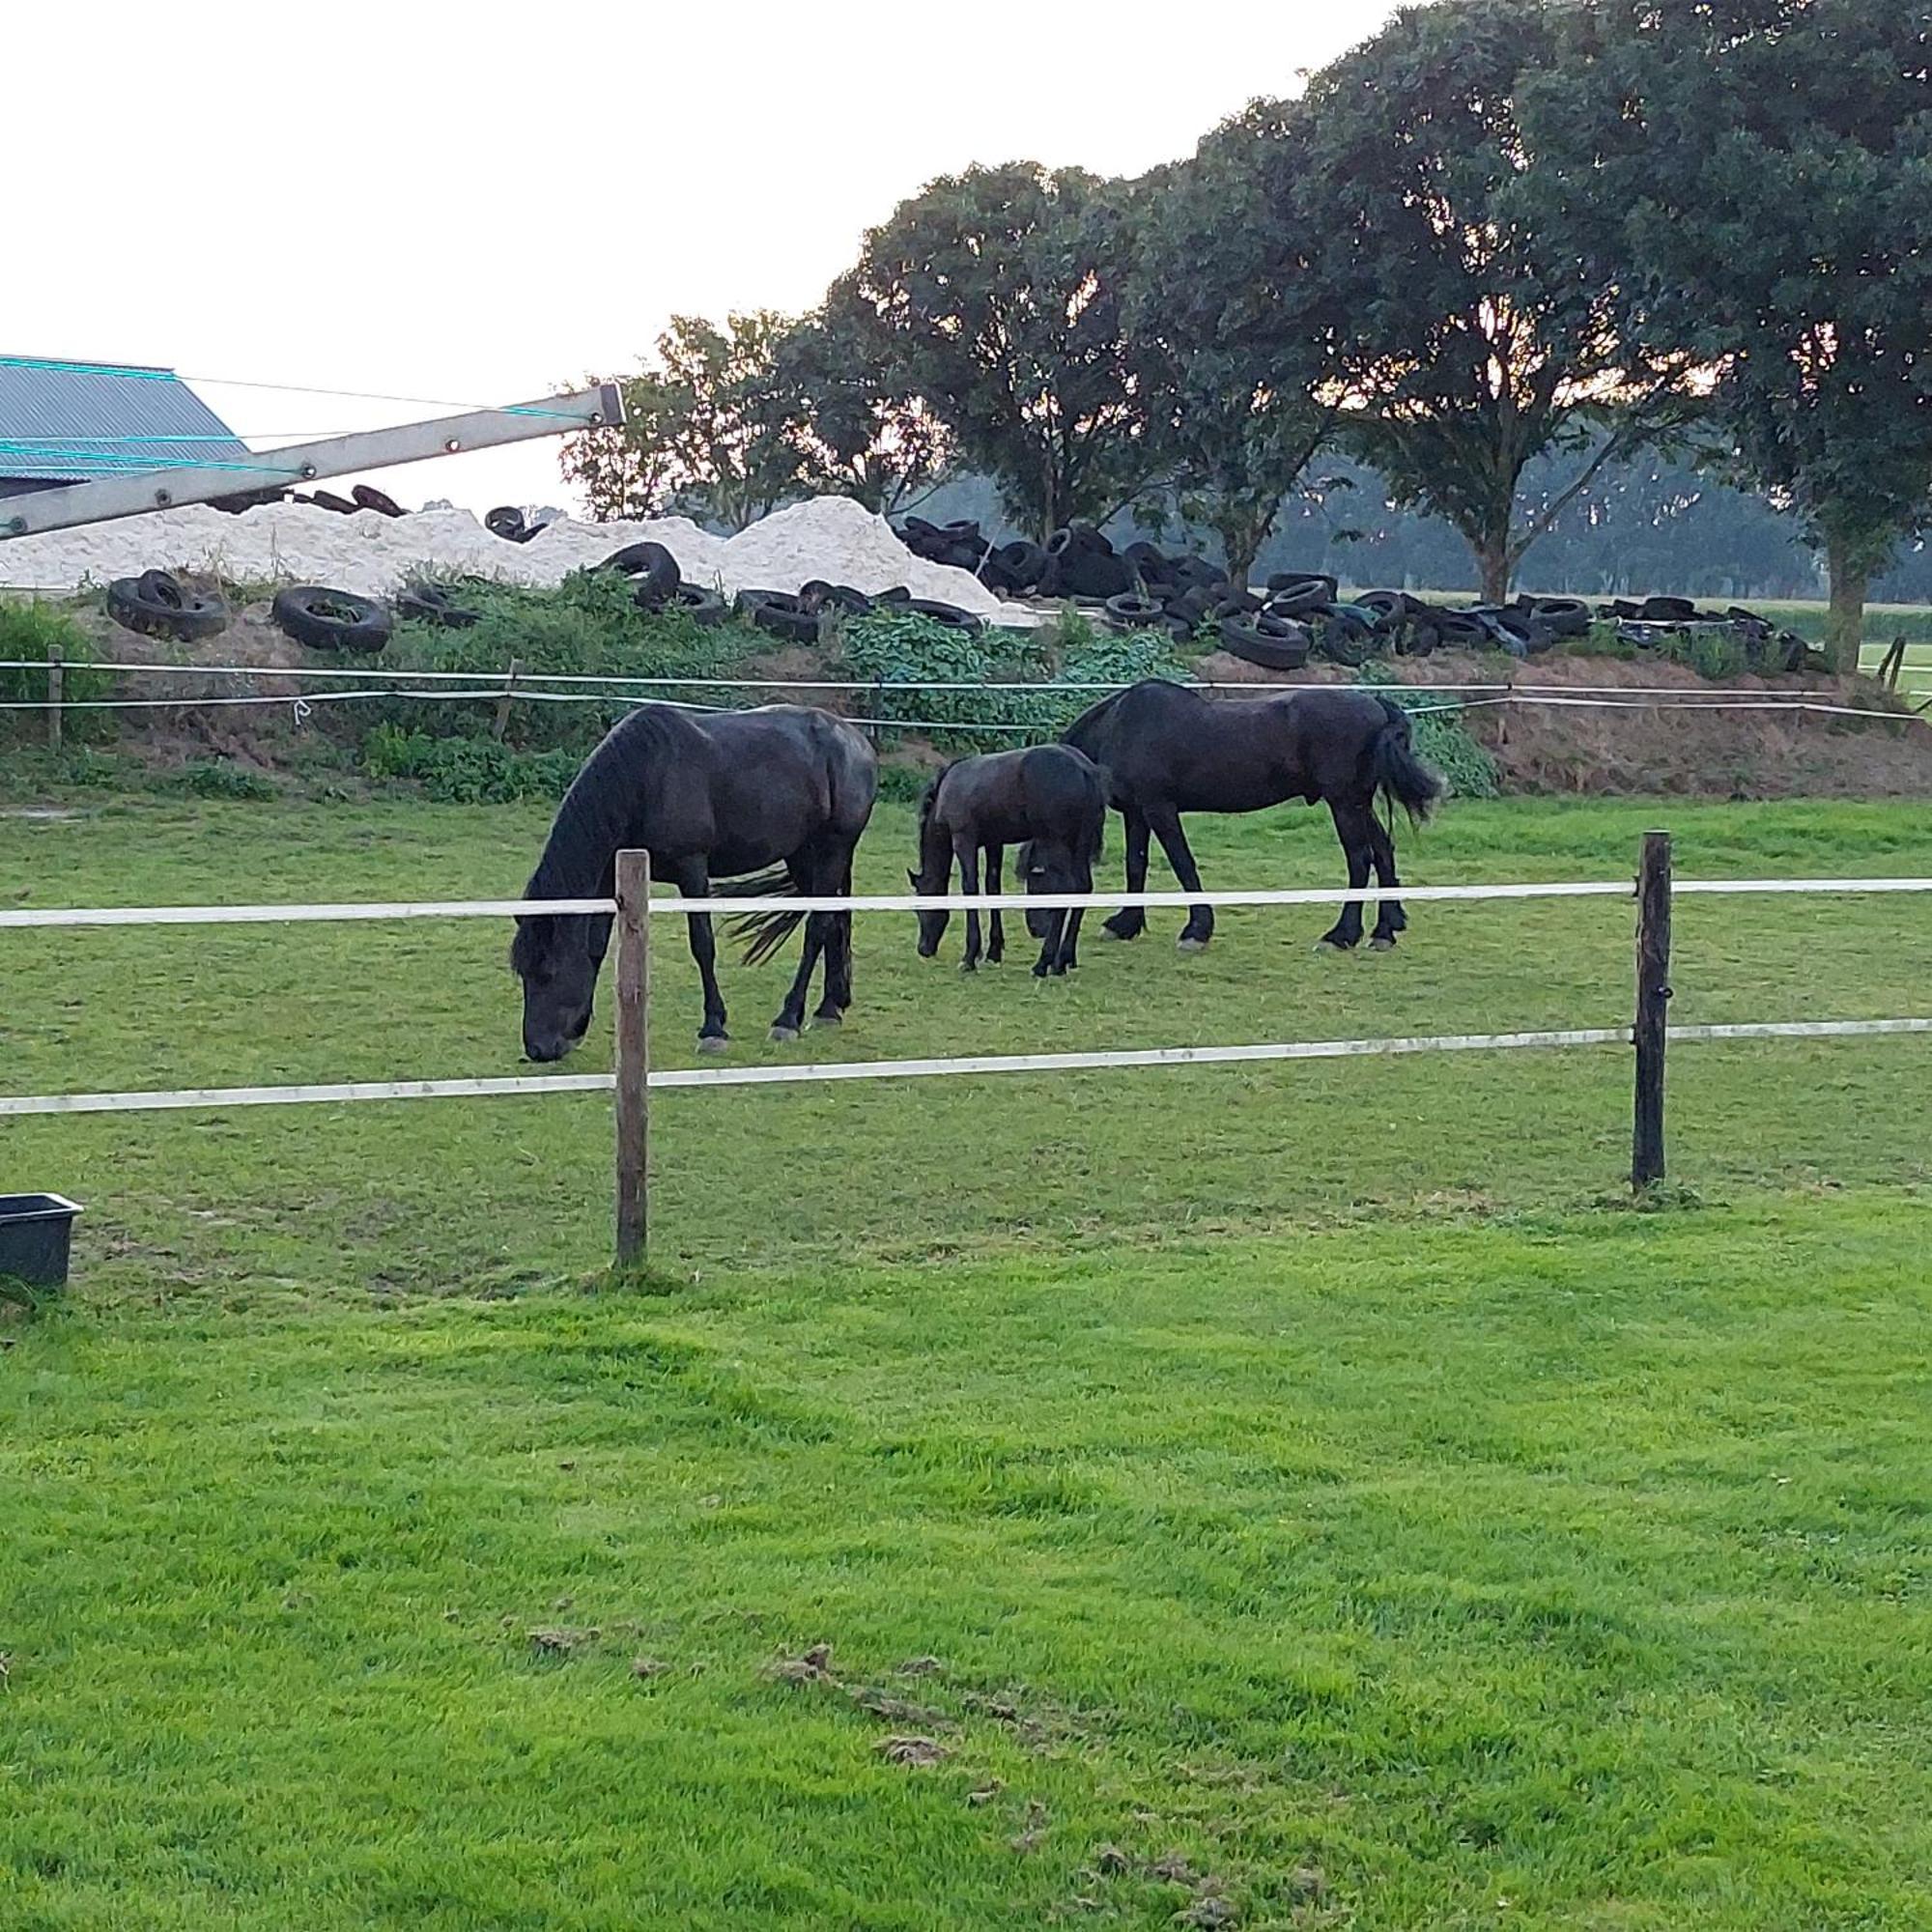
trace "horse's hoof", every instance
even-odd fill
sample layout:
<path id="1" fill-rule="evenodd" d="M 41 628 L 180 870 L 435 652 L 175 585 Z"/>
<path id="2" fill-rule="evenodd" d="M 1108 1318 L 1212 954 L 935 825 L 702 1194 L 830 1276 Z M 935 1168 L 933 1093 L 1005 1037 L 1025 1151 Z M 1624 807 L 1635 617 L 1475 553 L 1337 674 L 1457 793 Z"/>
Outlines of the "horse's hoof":
<path id="1" fill-rule="evenodd" d="M 1196 937 L 1183 936 L 1177 943 L 1177 951 L 1185 953 L 1204 953 L 1208 948 L 1208 940 Z"/>
<path id="2" fill-rule="evenodd" d="M 814 1028 L 837 1027 L 843 1025 L 843 1013 L 838 1010 L 814 1012 L 811 1023 Z"/>
<path id="3" fill-rule="evenodd" d="M 1377 952 L 1386 952 L 1394 950 L 1397 941 L 1393 935 L 1379 934 L 1373 937 L 1371 941 L 1371 950 Z"/>
<path id="4" fill-rule="evenodd" d="M 976 973 L 978 969 L 977 961 L 962 961 L 959 970 L 962 975 L 970 975 Z"/>
<path id="5" fill-rule="evenodd" d="M 771 1027 L 768 1037 L 773 1043 L 795 1043 L 801 1037 L 801 1029 L 776 1024 Z"/>
<path id="6" fill-rule="evenodd" d="M 696 1049 L 701 1055 L 722 1055 L 728 1051 L 730 1042 L 727 1036 L 699 1036 L 696 1044 Z"/>
<path id="7" fill-rule="evenodd" d="M 1330 936 L 1325 935 L 1316 942 L 1314 951 L 1319 953 L 1324 952 L 1332 952 L 1338 953 L 1346 953 L 1352 950 L 1351 944 Z"/>

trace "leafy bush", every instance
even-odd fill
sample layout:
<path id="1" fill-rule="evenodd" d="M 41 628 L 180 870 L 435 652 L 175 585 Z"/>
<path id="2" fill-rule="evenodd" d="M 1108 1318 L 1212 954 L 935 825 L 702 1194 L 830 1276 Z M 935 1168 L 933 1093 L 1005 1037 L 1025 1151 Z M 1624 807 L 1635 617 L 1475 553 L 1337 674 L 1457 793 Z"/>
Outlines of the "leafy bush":
<path id="1" fill-rule="evenodd" d="M 747 657 L 773 645 L 766 635 L 735 624 L 705 630 L 680 612 L 644 613 L 635 606 L 631 582 L 616 574 L 580 570 L 554 589 L 536 589 L 467 580 L 447 584 L 458 603 L 478 614 L 478 622 L 467 629 L 447 629 L 415 620 L 399 624 L 385 659 L 387 668 L 474 674 L 483 697 L 425 704 L 419 699 L 400 698 L 362 707 L 361 724 L 469 738 L 491 730 L 497 701 L 494 692 L 513 660 L 526 678 L 568 676 L 667 678 L 728 675 Z M 644 695 L 694 701 L 715 701 L 718 693 L 702 684 L 614 696 L 587 687 L 587 701 L 560 703 L 525 699 L 510 708 L 508 736 L 515 749 L 526 751 L 565 750 L 586 754 L 638 697 Z"/>
<path id="2" fill-rule="evenodd" d="M 94 656 L 90 639 L 65 609 L 36 599 L 21 600 L 0 591 L 0 662 L 25 661 L 26 668 L 0 668 L 0 701 L 43 706 L 48 695 L 46 672 L 30 667 L 43 665 L 56 653 L 69 665 Z M 96 700 L 106 695 L 111 679 L 106 673 L 69 669 L 64 672 L 63 696 L 68 703 Z M 103 738 L 115 729 L 112 712 L 78 712 L 63 715 L 63 730 L 71 738 Z M 12 736 L 44 736 L 45 713 L 37 711 L 0 712 L 0 728 L 10 727 Z"/>
<path id="3" fill-rule="evenodd" d="M 582 762 L 574 752 L 556 750 L 535 753 L 516 752 L 489 737 L 438 737 L 385 724 L 369 732 L 362 749 L 363 765 L 374 778 L 416 780 L 432 799 L 451 804 L 508 803 L 526 799 L 557 800 L 567 789 Z"/>
<path id="4" fill-rule="evenodd" d="M 1377 660 L 1361 668 L 1357 681 L 1391 698 L 1410 715 L 1413 744 L 1418 755 L 1447 778 L 1455 796 L 1493 799 L 1498 793 L 1498 766 L 1492 754 L 1471 737 L 1456 712 L 1431 708 L 1450 701 L 1444 694 L 1400 685 L 1386 665 Z"/>
<path id="5" fill-rule="evenodd" d="M 229 758 L 212 758 L 191 762 L 183 770 L 182 782 L 186 790 L 198 797 L 217 799 L 258 801 L 275 798 L 278 789 L 271 780 L 262 773 Z"/>
<path id="6" fill-rule="evenodd" d="M 1154 675 L 1186 682 L 1189 673 L 1164 632 L 1100 633 L 1066 626 L 1057 634 L 1069 641 L 1056 673 L 1047 651 L 1049 632 L 969 634 L 914 612 L 876 610 L 846 626 L 841 653 L 852 674 L 886 685 L 939 683 L 961 689 L 878 692 L 862 698 L 855 708 L 862 716 L 906 721 L 949 744 L 988 750 L 1056 736 L 1099 696 L 1079 685 L 1129 683 Z M 1071 689 L 1023 690 L 1026 685 L 1065 686 Z"/>
<path id="7" fill-rule="evenodd" d="M 1748 653 L 1743 636 L 1729 630 L 1700 629 L 1665 634 L 1659 646 L 1660 655 L 1688 668 L 1711 682 L 1730 681 L 1748 668 Z"/>

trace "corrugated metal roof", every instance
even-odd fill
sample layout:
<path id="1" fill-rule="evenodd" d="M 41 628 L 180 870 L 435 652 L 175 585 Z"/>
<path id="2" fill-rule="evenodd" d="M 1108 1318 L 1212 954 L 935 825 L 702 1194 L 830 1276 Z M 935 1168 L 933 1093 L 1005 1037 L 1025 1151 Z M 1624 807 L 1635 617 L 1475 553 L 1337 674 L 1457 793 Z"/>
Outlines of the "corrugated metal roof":
<path id="1" fill-rule="evenodd" d="M 66 482 L 191 463 L 223 463 L 249 456 L 245 445 L 172 370 L 0 354 L 0 477 L 30 477 Z"/>

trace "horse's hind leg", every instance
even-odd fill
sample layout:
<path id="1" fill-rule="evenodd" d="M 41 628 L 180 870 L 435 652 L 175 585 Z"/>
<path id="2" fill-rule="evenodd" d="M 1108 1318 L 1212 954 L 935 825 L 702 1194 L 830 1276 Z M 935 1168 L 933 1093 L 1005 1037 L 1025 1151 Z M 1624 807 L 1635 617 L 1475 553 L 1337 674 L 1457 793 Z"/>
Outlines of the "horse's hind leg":
<path id="1" fill-rule="evenodd" d="M 779 1015 L 772 1025 L 770 1037 L 774 1041 L 788 1042 L 798 1039 L 804 1028 L 804 1009 L 812 977 L 827 947 L 827 927 L 836 915 L 813 912 L 807 917 L 800 966 Z"/>
<path id="2" fill-rule="evenodd" d="M 839 1025 L 852 1001 L 852 913 L 847 911 L 826 916 L 829 922 L 825 953 L 825 974 L 820 1005 L 813 1013 L 814 1025 Z M 841 854 L 830 893 L 849 896 L 852 891 L 852 852 L 848 849 Z"/>
<path id="3" fill-rule="evenodd" d="M 1149 820 L 1183 891 L 1195 895 L 1202 891 L 1202 879 L 1183 832 L 1179 812 L 1168 807 L 1149 810 Z M 1193 952 L 1205 949 L 1212 939 L 1215 919 L 1211 905 L 1198 902 L 1190 907 L 1188 919 L 1178 941 L 1179 950 Z"/>
<path id="4" fill-rule="evenodd" d="M 705 1012 L 698 1036 L 698 1049 L 703 1052 L 723 1051 L 727 1046 L 726 1012 L 715 969 L 715 942 L 712 921 L 708 914 L 687 915 L 690 951 L 700 976 Z M 680 867 L 672 876 L 681 895 L 692 898 L 705 898 L 709 893 L 708 870 L 702 863 Z"/>
<path id="5" fill-rule="evenodd" d="M 1372 807 L 1368 817 L 1372 859 L 1378 883 L 1384 893 L 1379 901 L 1378 918 L 1371 939 L 1374 950 L 1388 950 L 1395 946 L 1397 933 L 1406 928 L 1407 922 L 1400 899 L 1389 895 L 1399 887 L 1393 840 L 1389 831 L 1374 814 Z"/>
<path id="6" fill-rule="evenodd" d="M 1151 828 L 1145 815 L 1134 807 L 1122 807 L 1125 837 L 1125 882 L 1128 893 L 1145 893 L 1149 860 Z M 1103 923 L 1103 929 L 1114 939 L 1130 940 L 1139 937 L 1146 927 L 1146 908 L 1132 906 L 1122 908 Z"/>
<path id="7" fill-rule="evenodd" d="M 803 1032 L 805 1005 L 813 974 L 830 942 L 829 926 L 837 915 L 813 912 L 807 916 L 799 968 L 769 1036 L 776 1042 L 795 1041 Z M 808 853 L 786 861 L 794 888 L 802 896 L 825 895 L 835 892 L 836 869 L 829 868 L 814 855 Z"/>
<path id="8" fill-rule="evenodd" d="M 1331 815 L 1347 860 L 1350 892 L 1358 892 L 1368 885 L 1371 871 L 1373 813 L 1368 805 L 1331 801 Z M 1348 951 L 1360 944 L 1363 923 L 1362 901 L 1350 899 L 1344 907 L 1336 923 L 1318 944 Z"/>

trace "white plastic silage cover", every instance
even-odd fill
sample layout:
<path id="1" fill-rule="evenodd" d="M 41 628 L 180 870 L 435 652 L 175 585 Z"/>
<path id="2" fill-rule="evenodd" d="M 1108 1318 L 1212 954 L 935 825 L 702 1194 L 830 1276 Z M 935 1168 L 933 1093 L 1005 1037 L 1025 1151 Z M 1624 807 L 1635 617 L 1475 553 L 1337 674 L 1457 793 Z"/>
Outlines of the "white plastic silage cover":
<path id="1" fill-rule="evenodd" d="M 819 578 L 873 594 L 903 583 L 919 598 L 944 601 L 986 617 L 1025 624 L 1031 613 L 1001 602 L 969 572 L 916 559 L 882 519 L 849 498 L 827 496 L 780 510 L 728 540 L 709 533 L 685 518 L 594 524 L 560 519 L 525 545 L 494 537 L 469 511 L 440 508 L 397 520 L 367 511 L 349 516 L 298 504 L 270 504 L 238 515 L 192 506 L 33 537 L 0 540 L 0 583 L 54 590 L 161 569 L 216 570 L 236 582 L 294 581 L 385 597 L 412 574 L 472 574 L 544 587 L 633 542 L 657 541 L 673 552 L 685 580 L 730 594 L 748 588 L 792 592 Z"/>

